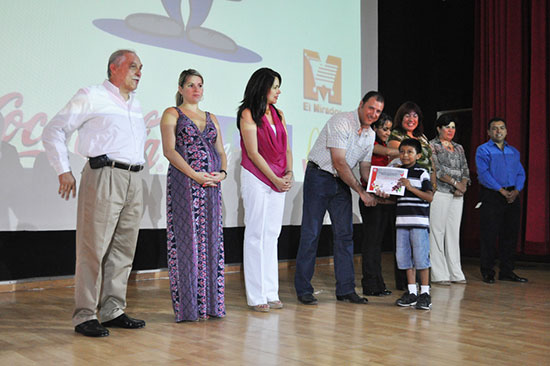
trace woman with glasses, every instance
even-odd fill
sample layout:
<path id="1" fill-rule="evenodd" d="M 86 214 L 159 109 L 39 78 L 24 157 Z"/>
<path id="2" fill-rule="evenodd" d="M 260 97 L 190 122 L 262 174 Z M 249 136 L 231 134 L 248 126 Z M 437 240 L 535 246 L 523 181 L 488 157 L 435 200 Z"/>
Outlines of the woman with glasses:
<path id="1" fill-rule="evenodd" d="M 422 155 L 420 159 L 417 159 L 417 163 L 420 167 L 425 169 L 430 173 L 432 185 L 435 187 L 436 180 L 434 172 L 432 157 L 432 150 L 428 140 L 423 131 L 423 115 L 419 106 L 415 102 L 407 101 L 399 107 L 394 118 L 394 122 L 393 129 L 388 141 L 387 146 L 393 149 L 398 149 L 401 141 L 411 138 L 419 141 L 422 149 Z M 396 275 L 396 288 L 402 290 L 406 288 L 407 284 L 405 272 L 398 270 L 399 275 Z"/>
<path id="2" fill-rule="evenodd" d="M 416 103 L 408 101 L 402 104 L 397 111 L 395 116 L 393 129 L 388 142 L 388 147 L 398 149 L 399 145 L 404 139 L 411 138 L 418 140 L 421 144 L 422 148 L 422 157 L 417 160 L 417 164 L 433 175 L 432 151 L 428 139 L 423 133 L 423 117 L 421 109 Z M 432 185 L 434 183 L 435 177 L 432 181 Z"/>

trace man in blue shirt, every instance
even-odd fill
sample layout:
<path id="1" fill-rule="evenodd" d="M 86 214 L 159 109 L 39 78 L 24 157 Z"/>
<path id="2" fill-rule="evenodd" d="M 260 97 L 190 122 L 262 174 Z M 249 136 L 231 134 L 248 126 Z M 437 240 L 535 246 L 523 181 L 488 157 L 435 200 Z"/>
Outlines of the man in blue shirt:
<path id="1" fill-rule="evenodd" d="M 507 133 L 505 121 L 499 117 L 494 117 L 489 121 L 488 128 L 489 141 L 479 146 L 476 152 L 476 162 L 478 178 L 481 185 L 480 192 L 481 209 L 480 214 L 480 262 L 483 281 L 487 283 L 494 283 L 494 269 L 497 239 L 499 243 L 498 247 L 499 265 L 499 280 L 519 282 L 527 282 L 526 278 L 520 277 L 514 273 L 514 254 L 519 231 L 520 215 L 519 191 L 523 189 L 525 181 L 525 173 L 520 161 L 520 155 L 518 150 L 508 144 L 505 140 Z"/>

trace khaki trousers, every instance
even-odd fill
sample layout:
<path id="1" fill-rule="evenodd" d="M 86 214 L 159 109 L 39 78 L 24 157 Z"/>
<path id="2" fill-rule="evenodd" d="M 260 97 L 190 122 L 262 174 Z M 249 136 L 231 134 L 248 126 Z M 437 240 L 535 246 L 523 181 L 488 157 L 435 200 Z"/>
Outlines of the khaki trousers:
<path id="1" fill-rule="evenodd" d="M 123 314 L 126 304 L 127 281 L 132 267 L 143 208 L 143 203 L 141 173 L 122 170 L 117 168 L 107 167 L 92 170 L 87 163 L 83 170 L 78 194 L 75 284 L 75 309 L 73 315 L 73 326 L 97 318 L 97 308 L 102 322 L 108 321 Z"/>

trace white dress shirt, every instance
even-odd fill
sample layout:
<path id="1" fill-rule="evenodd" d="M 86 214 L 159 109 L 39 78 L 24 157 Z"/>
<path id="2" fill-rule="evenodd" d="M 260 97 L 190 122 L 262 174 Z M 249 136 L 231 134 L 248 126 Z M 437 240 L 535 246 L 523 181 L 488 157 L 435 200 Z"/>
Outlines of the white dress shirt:
<path id="1" fill-rule="evenodd" d="M 333 115 L 322 129 L 316 141 L 308 155 L 308 159 L 318 165 L 321 169 L 331 173 L 337 175 L 332 162 L 330 148 L 338 148 L 346 150 L 345 159 L 349 167 L 353 169 L 359 162 L 370 162 L 372 155 L 375 138 L 375 132 L 370 128 L 362 129 L 357 110 L 349 112 L 343 112 Z"/>
<path id="2" fill-rule="evenodd" d="M 135 97 L 135 93 L 130 93 L 127 102 L 120 94 L 119 89 L 107 80 L 103 84 L 80 89 L 61 111 L 54 116 L 43 131 L 42 141 L 49 160 L 58 175 L 71 170 L 68 155 L 67 142 L 74 131 L 78 130 L 77 150 L 80 154 L 89 158 L 106 154 L 112 160 L 134 165 L 144 163 L 144 152 L 146 136 L 146 129 L 139 102 Z"/>

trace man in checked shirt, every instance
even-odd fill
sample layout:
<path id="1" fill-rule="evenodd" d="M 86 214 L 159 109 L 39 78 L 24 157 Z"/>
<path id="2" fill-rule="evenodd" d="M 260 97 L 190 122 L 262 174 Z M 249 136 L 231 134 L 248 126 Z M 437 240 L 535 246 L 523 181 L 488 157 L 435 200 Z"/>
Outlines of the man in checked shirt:
<path id="1" fill-rule="evenodd" d="M 303 188 L 303 203 L 301 235 L 296 261 L 295 287 L 299 301 L 306 305 L 316 305 L 318 300 L 314 297 L 311 282 L 313 276 L 318 243 L 325 214 L 328 209 L 330 215 L 334 240 L 334 266 L 336 281 L 336 300 L 366 305 L 367 299 L 360 297 L 355 291 L 353 256 L 353 232 L 351 188 L 359 194 L 362 202 L 367 206 L 374 206 L 377 202 L 374 195 L 367 193 L 351 170 L 359 164 L 361 176 L 368 181 L 375 138 L 375 133 L 370 127 L 379 117 L 384 107 L 384 98 L 379 92 L 370 91 L 363 98 L 355 111 L 338 113 L 332 116 L 321 131 L 309 154 Z"/>

